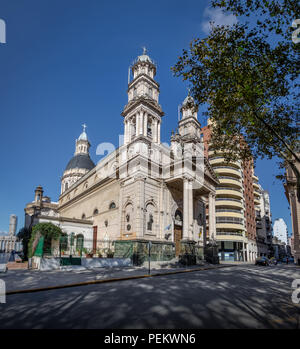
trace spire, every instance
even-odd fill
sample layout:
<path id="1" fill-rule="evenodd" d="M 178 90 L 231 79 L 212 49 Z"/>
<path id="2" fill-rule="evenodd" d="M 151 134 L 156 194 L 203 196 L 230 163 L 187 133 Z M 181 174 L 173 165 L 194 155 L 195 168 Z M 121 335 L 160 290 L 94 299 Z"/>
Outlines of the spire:
<path id="1" fill-rule="evenodd" d="M 76 141 L 76 144 L 75 155 L 80 154 L 84 154 L 88 155 L 89 153 L 89 149 L 90 145 L 86 131 L 87 126 L 85 123 L 82 125 L 83 129 L 83 130 L 79 137 Z"/>
<path id="2" fill-rule="evenodd" d="M 190 89 L 189 87 L 187 97 L 185 98 L 181 108 L 182 116 L 182 118 L 193 117 L 197 119 L 197 115 L 198 107 L 195 102 L 193 97 L 190 94 Z"/>
<path id="3" fill-rule="evenodd" d="M 88 125 L 84 124 L 81 126 L 83 127 L 83 131 L 79 137 L 78 140 L 83 140 L 88 141 L 87 135 L 85 129 L 86 131 L 87 126 Z"/>

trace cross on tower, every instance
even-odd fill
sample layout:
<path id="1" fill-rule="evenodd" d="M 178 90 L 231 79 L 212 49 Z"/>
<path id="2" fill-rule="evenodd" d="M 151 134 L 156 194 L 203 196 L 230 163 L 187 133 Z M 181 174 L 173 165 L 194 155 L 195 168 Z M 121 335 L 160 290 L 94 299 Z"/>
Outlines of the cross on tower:
<path id="1" fill-rule="evenodd" d="M 88 126 L 84 123 L 82 126 L 83 128 L 83 132 L 85 132 L 85 131 L 87 127 Z"/>

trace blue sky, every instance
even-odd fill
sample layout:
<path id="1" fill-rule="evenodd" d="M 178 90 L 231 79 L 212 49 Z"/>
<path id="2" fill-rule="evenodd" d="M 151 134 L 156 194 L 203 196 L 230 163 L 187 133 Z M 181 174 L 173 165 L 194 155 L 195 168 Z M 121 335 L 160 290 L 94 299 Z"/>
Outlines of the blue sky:
<path id="1" fill-rule="evenodd" d="M 161 129 L 162 141 L 169 142 L 170 132 L 177 126 L 177 108 L 187 94 L 187 85 L 173 76 L 170 69 L 182 51 L 194 37 L 205 37 L 209 1 L 189 0 L 184 1 L 170 0 L 143 2 L 136 0 L 118 1 L 88 0 L 0 0 L 0 18 L 5 20 L 7 29 L 6 44 L 0 44 L 0 118 L 1 122 L 0 153 L 1 158 L 0 185 L 0 230 L 7 231 L 11 212 L 17 214 L 19 219 L 18 230 L 23 226 L 25 204 L 33 200 L 34 190 L 37 185 L 43 185 L 46 194 L 57 202 L 60 189 L 60 178 L 67 163 L 74 153 L 75 140 L 81 132 L 81 125 L 85 122 L 88 126 L 87 132 L 92 145 L 91 156 L 95 162 L 100 161 L 95 151 L 100 142 L 110 142 L 118 146 L 118 137 L 123 131 L 121 112 L 127 101 L 128 66 L 142 51 L 142 46 L 146 46 L 151 57 L 157 62 L 158 68 L 156 79 L 161 85 L 160 103 L 165 113 Z M 277 173 L 276 161 L 258 161 L 256 171 L 264 188 L 270 192 L 273 218 L 283 217 L 291 231 L 290 213 L 281 183 L 274 178 Z M 220 19 L 229 23 L 233 19 L 224 17 Z M 200 115 L 200 124 L 205 125 L 205 119 Z"/>

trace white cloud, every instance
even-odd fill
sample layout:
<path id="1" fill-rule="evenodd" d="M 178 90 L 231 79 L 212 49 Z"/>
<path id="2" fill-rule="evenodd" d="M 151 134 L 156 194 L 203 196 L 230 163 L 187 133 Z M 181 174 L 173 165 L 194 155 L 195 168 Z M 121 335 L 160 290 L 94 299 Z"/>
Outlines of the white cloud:
<path id="1" fill-rule="evenodd" d="M 209 32 L 211 28 L 211 23 L 212 21 L 215 26 L 220 25 L 227 25 L 232 26 L 232 25 L 237 23 L 237 17 L 232 14 L 226 14 L 219 8 L 212 8 L 206 7 L 203 14 L 204 19 L 201 25 L 202 29 L 205 34 L 209 34 Z"/>

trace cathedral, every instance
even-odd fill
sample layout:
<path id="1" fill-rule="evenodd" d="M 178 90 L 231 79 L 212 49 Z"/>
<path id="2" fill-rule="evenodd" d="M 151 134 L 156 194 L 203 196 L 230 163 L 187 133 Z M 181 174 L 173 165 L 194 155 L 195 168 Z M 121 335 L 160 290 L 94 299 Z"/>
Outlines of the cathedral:
<path id="1" fill-rule="evenodd" d="M 121 114 L 124 126 L 124 143 L 114 151 L 102 159 L 95 165 L 89 155 L 90 144 L 85 125 L 81 134 L 76 141 L 75 153 L 67 165 L 61 179 L 61 189 L 58 203 L 51 203 L 51 199 L 44 200 L 42 188 L 38 186 L 34 201 L 26 206 L 25 210 L 28 227 L 40 222 L 51 221 L 59 226 L 68 234 L 82 235 L 95 253 L 98 241 L 107 240 L 114 241 L 116 250 L 126 242 L 137 246 L 151 241 L 160 251 L 171 247 L 177 256 L 191 246 L 196 246 L 203 249 L 207 238 L 214 239 L 216 227 L 215 220 L 215 187 L 220 183 L 204 155 L 203 139 L 201 133 L 201 126 L 198 120 L 198 109 L 192 97 L 188 94 L 181 107 L 181 114 L 176 133 L 172 133 L 169 147 L 161 142 L 160 131 L 164 115 L 159 99 L 160 86 L 155 80 L 156 66 L 145 50 L 131 66 L 132 78 L 128 85 L 128 101 Z"/>

